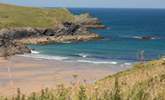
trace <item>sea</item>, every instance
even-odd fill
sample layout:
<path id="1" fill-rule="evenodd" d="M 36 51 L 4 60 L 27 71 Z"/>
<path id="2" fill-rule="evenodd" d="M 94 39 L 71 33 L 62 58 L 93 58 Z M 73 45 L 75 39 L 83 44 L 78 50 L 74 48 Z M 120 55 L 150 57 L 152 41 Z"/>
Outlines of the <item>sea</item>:
<path id="1" fill-rule="evenodd" d="M 99 34 L 104 38 L 100 40 L 96 40 L 83 42 L 65 43 L 59 43 L 44 45 L 29 45 L 29 47 L 33 49 L 32 54 L 27 54 L 23 56 L 45 59 L 51 59 L 69 62 L 89 63 L 94 64 L 124 64 L 128 65 L 132 63 L 138 62 L 142 60 L 148 61 L 149 60 L 159 59 L 160 57 L 165 56 L 165 9 L 134 9 L 102 8 L 68 8 L 71 12 L 78 15 L 84 13 L 88 13 L 92 16 L 99 18 L 102 23 L 108 28 L 104 29 L 92 29 L 91 31 L 95 32 Z M 150 39 L 142 39 L 142 37 L 153 37 Z"/>

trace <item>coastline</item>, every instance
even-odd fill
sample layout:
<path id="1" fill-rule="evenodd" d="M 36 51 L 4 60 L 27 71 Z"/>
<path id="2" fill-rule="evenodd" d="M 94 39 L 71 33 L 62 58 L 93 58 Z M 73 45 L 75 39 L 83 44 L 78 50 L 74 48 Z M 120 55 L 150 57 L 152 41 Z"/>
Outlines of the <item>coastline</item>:
<path id="1" fill-rule="evenodd" d="M 7 95 L 15 95 L 12 93 L 15 93 L 17 88 L 20 88 L 23 93 L 27 94 L 32 92 L 36 92 L 43 88 L 47 87 L 52 88 L 59 84 L 70 85 L 74 81 L 73 77 L 75 74 L 78 78 L 78 81 L 90 83 L 96 82 L 94 81 L 101 79 L 110 74 L 114 73 L 111 67 L 115 67 L 113 65 L 109 66 L 104 64 L 101 68 L 99 64 L 95 64 L 82 61 L 80 62 L 66 62 L 53 59 L 48 59 L 36 58 L 19 56 L 16 54 L 22 54 L 31 53 L 31 49 L 26 44 L 43 44 L 56 43 L 73 42 L 94 40 L 103 38 L 100 35 L 92 32 L 88 29 L 102 29 L 106 27 L 100 22 L 98 18 L 93 17 L 88 14 L 74 15 L 66 9 L 56 9 L 57 12 L 61 12 L 61 16 L 51 15 L 46 14 L 41 12 L 53 13 L 53 10 L 49 9 L 29 8 L 27 7 L 22 10 L 22 6 L 16 6 L 1 4 L 0 5 L 3 8 L 12 8 L 15 15 L 18 19 L 17 15 L 20 15 L 19 12 L 24 12 L 27 10 L 35 16 L 29 18 L 25 23 L 29 25 L 25 26 L 24 27 L 24 23 L 20 23 L 20 25 L 14 25 L 9 22 L 15 22 L 14 18 L 9 19 L 7 18 L 9 27 L 4 26 L 7 23 L 0 25 L 0 45 L 1 43 L 0 52 L 0 57 L 8 57 L 7 60 L 0 59 L 0 72 L 1 70 L 0 77 L 0 94 L 4 96 Z M 34 25 L 33 18 L 35 21 L 37 17 L 41 17 L 40 22 L 42 23 L 35 23 Z M 50 22 L 45 19 L 45 16 L 51 18 Z M 26 14 L 21 17 L 24 17 L 30 15 L 27 12 Z M 39 11 L 43 15 L 38 15 Z M 10 15 L 10 13 L 6 13 L 6 16 Z M 18 13 L 17 9 L 21 9 Z M 61 21 L 57 19 L 61 17 Z M 20 20 L 17 24 L 20 22 L 24 22 Z M 34 13 L 35 10 L 38 13 Z M 62 17 L 65 16 L 65 18 Z"/>
<path id="2" fill-rule="evenodd" d="M 3 12 L 0 16 L 1 23 L 0 24 L 0 100 L 27 100 L 31 99 L 36 100 L 63 100 L 67 99 L 72 100 L 107 100 L 111 99 L 116 100 L 165 100 L 165 47 L 165 41 L 163 23 L 165 15 L 164 11 L 159 13 L 152 10 L 112 9 L 114 10 L 106 9 L 96 9 L 92 8 L 88 9 L 80 8 L 70 11 L 64 8 L 41 8 L 25 7 L 0 4 L 0 12 Z"/>
<path id="3" fill-rule="evenodd" d="M 13 56 L 6 61 L 1 59 L 0 66 L 0 72 L 1 70 L 0 78 L 1 82 L 0 87 L 1 92 L 0 90 L 1 95 L 14 95 L 16 91 L 17 88 L 20 88 L 22 92 L 23 93 L 27 94 L 32 92 L 36 92 L 43 88 L 53 88 L 57 85 L 62 84 L 69 85 L 76 80 L 79 82 L 84 82 L 84 81 L 88 84 L 93 83 L 97 80 L 99 80 L 109 75 L 125 70 L 129 68 L 128 65 L 124 67 L 121 69 L 117 67 L 119 65 L 109 64 L 93 64 L 89 63 L 71 62 L 66 62 L 57 60 L 43 59 L 27 57 L 20 56 L 16 55 L 17 56 Z M 13 85 L 11 86 L 10 84 L 11 80 L 9 77 L 9 73 L 7 73 L 7 68 L 11 68 L 12 79 Z M 78 78 L 74 79 L 74 75 L 78 76 L 76 77 Z"/>
<path id="4" fill-rule="evenodd" d="M 71 42 L 86 41 L 100 39 L 102 38 L 99 34 L 91 32 L 90 29 L 101 29 L 106 28 L 101 22 L 99 19 L 94 17 L 89 14 L 85 14 L 75 15 L 71 13 L 68 9 L 44 9 L 40 8 L 26 7 L 11 5 L 0 4 L 1 9 L 0 10 L 1 11 L 3 11 L 3 8 L 7 9 L 9 8 L 14 10 L 10 11 L 9 11 L 2 15 L 0 17 L 4 18 L 4 16 L 10 16 L 10 12 L 15 15 L 17 20 L 18 19 L 20 20 L 18 21 L 12 18 L 6 17 L 7 22 L 0 25 L 0 55 L 1 57 L 14 55 L 16 54 L 20 54 L 31 53 L 29 48 L 28 48 L 26 44 L 41 44 L 58 43 Z M 29 11 L 33 16 L 34 17 L 30 16 L 26 21 L 22 21 L 18 18 L 20 18 L 19 14 L 24 19 L 29 15 Z M 25 13 L 24 15 L 18 13 L 22 12 Z M 51 14 L 46 14 L 45 12 L 49 13 Z M 42 13 L 39 16 L 38 13 Z M 33 20 L 36 20 L 35 24 Z M 14 22 L 17 24 L 12 24 Z M 20 11 L 16 10 L 20 9 Z M 36 11 L 37 13 L 34 12 Z"/>
<path id="5" fill-rule="evenodd" d="M 44 44 L 55 43 L 59 43 L 72 42 L 85 41 L 94 40 L 101 39 L 101 36 L 97 35 L 99 34 L 92 33 L 91 34 L 87 34 L 83 35 L 85 34 L 80 35 L 82 34 L 78 35 L 67 35 L 61 36 L 55 37 L 57 36 L 50 36 L 40 37 L 34 38 L 36 37 L 32 38 L 31 37 L 29 38 L 25 38 L 18 40 L 15 41 L 25 44 Z"/>

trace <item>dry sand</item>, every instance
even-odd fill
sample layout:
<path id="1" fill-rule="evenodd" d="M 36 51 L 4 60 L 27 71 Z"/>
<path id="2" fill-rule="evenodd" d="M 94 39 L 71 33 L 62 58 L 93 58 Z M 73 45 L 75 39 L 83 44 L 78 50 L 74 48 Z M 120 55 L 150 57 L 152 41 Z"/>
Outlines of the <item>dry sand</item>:
<path id="1" fill-rule="evenodd" d="M 39 59 L 27 57 L 18 56 L 14 56 L 5 61 L 3 58 L 0 58 L 0 95 L 12 95 L 16 93 L 16 88 L 20 88 L 23 93 L 27 94 L 35 91 L 35 92 L 39 91 L 43 88 L 52 88 L 59 84 L 66 84 L 68 85 L 75 81 L 91 83 L 95 82 L 95 81 L 103 78 L 106 76 L 114 73 L 128 68 L 128 66 L 124 67 L 118 67 L 118 65 L 91 64 L 87 63 L 69 62 L 60 61 L 52 60 Z M 77 78 L 76 79 L 72 76 L 77 76 Z"/>

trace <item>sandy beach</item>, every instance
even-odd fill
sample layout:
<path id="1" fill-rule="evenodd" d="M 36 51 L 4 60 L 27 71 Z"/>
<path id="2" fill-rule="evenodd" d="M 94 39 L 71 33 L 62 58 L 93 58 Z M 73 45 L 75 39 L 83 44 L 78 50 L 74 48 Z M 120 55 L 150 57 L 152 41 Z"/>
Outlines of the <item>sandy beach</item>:
<path id="1" fill-rule="evenodd" d="M 44 88 L 52 88 L 56 86 L 57 85 L 62 84 L 69 85 L 76 81 L 81 83 L 83 82 L 90 83 L 94 83 L 95 81 L 103 78 L 114 73 L 130 68 L 130 66 L 123 66 L 107 64 L 93 64 L 87 63 L 71 62 L 67 62 L 54 60 L 50 60 L 34 58 L 19 56 L 15 56 L 8 58 L 8 60 L 4 60 L 2 57 L 0 60 L 0 94 L 3 95 L 12 95 L 16 93 L 16 88 L 20 88 L 22 92 L 23 93 L 27 94 L 35 91 L 35 92 L 39 91 Z M 76 78 L 73 77 L 77 76 L 76 77 Z"/>

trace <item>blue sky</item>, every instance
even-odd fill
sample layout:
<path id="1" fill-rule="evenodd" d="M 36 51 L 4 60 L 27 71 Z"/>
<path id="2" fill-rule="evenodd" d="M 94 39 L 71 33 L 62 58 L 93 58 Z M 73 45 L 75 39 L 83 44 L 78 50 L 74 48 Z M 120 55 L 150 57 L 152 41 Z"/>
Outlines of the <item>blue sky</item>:
<path id="1" fill-rule="evenodd" d="M 101 8 L 165 8 L 165 0 L 0 0 L 1 3 L 7 3 L 21 5 L 29 6 L 33 6 L 50 7 L 91 7 L 98 8 L 96 7 Z"/>

